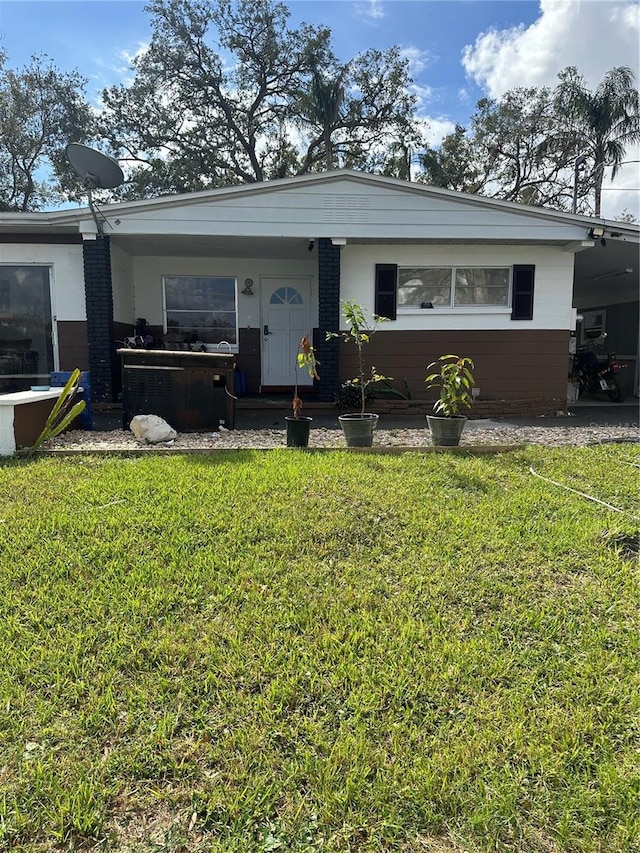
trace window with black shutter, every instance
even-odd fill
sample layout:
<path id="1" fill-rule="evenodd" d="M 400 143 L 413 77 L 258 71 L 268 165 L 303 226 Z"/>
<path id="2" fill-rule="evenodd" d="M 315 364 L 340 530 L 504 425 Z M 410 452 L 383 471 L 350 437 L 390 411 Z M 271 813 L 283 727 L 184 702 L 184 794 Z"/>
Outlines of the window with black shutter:
<path id="1" fill-rule="evenodd" d="M 512 309 L 511 320 L 531 320 L 533 316 L 534 287 L 535 269 L 535 265 L 514 265 L 513 270 L 512 297 Z"/>
<path id="2" fill-rule="evenodd" d="M 397 313 L 396 309 L 397 305 L 397 265 L 393 264 L 376 264 L 375 271 L 375 313 L 379 316 L 392 320 L 396 319 Z"/>

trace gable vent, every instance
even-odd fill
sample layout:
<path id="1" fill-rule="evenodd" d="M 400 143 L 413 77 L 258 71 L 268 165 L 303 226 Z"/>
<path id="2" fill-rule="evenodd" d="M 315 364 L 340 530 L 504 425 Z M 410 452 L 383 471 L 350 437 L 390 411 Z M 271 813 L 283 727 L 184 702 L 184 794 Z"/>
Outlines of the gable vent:
<path id="1" fill-rule="evenodd" d="M 322 222 L 333 223 L 369 223 L 369 216 L 370 200 L 367 196 L 359 195 L 344 195 L 323 195 L 322 200 L 322 209 L 321 214 Z"/>

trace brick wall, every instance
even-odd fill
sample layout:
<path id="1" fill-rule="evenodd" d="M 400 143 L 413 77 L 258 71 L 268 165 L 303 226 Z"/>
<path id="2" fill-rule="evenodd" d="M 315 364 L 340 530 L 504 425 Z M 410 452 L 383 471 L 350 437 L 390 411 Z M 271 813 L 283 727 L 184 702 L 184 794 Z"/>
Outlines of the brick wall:
<path id="1" fill-rule="evenodd" d="M 471 409 L 462 412 L 471 419 L 486 418 L 535 417 L 546 415 L 555 415 L 558 411 L 566 412 L 567 406 L 567 397 L 561 398 L 541 397 L 485 400 L 479 399 L 475 401 Z M 369 409 L 381 415 L 405 419 L 422 419 L 429 414 L 433 414 L 433 402 L 425 400 L 389 400 L 377 398 L 369 404 Z"/>
<path id="2" fill-rule="evenodd" d="M 99 237 L 94 240 L 83 241 L 83 252 L 89 360 L 89 368 L 91 376 L 92 396 L 94 402 L 113 402 L 119 371 L 119 365 L 117 360 L 113 318 L 113 298 L 111 276 L 110 246 L 108 237 Z"/>
<path id="3" fill-rule="evenodd" d="M 335 393 L 339 387 L 339 339 L 325 341 L 326 331 L 337 331 L 339 327 L 340 305 L 340 247 L 333 245 L 330 239 L 323 238 L 318 241 L 318 271 L 319 327 L 314 333 L 314 345 L 320 366 L 319 371 L 321 379 L 318 385 L 318 393 L 320 401 L 332 401 Z"/>

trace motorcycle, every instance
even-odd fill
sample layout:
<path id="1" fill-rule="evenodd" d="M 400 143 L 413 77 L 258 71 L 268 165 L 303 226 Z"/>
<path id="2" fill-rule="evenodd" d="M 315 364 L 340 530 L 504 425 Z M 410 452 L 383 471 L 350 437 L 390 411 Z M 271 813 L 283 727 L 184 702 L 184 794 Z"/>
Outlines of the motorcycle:
<path id="1" fill-rule="evenodd" d="M 600 336 L 600 344 L 595 338 L 577 349 L 573 359 L 572 373 L 571 380 L 577 387 L 577 395 L 578 399 L 586 394 L 606 394 L 612 402 L 622 403 L 624 399 L 624 395 L 618 383 L 615 375 L 618 371 L 627 367 L 627 365 L 618 363 L 615 353 L 609 353 L 604 363 L 591 348 L 603 349 L 603 343 L 607 333 Z"/>

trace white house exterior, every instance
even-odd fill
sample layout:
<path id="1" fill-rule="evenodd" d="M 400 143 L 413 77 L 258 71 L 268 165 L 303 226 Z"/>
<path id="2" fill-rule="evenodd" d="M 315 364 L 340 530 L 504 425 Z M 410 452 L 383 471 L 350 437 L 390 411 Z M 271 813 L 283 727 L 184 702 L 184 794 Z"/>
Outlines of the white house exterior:
<path id="1" fill-rule="evenodd" d="M 340 383 L 354 374 L 353 354 L 338 340 L 325 341 L 325 333 L 342 325 L 340 302 L 354 299 L 368 311 L 390 316 L 370 344 L 370 358 L 380 371 L 410 385 L 414 398 L 424 397 L 425 366 L 442 353 L 453 352 L 474 358 L 479 398 L 493 413 L 540 413 L 564 407 L 571 335 L 576 324 L 574 274 L 577 254 L 586 278 L 600 283 L 595 301 L 610 297 L 606 268 L 617 261 L 605 257 L 591 229 L 599 225 L 608 239 L 608 251 L 638 252 L 638 227 L 590 219 L 345 170 L 101 208 L 103 237 L 87 209 L 38 214 L 0 214 L 0 380 L 6 390 L 21 390 L 53 370 L 90 369 L 94 397 L 108 402 L 118 393 L 119 369 L 116 347 L 133 332 L 136 318 L 144 318 L 159 347 L 190 337 L 237 353 L 238 368 L 247 375 L 247 390 L 256 394 L 292 385 L 296 347 L 301 336 L 312 335 L 322 364 L 319 399 L 331 400 Z"/>

